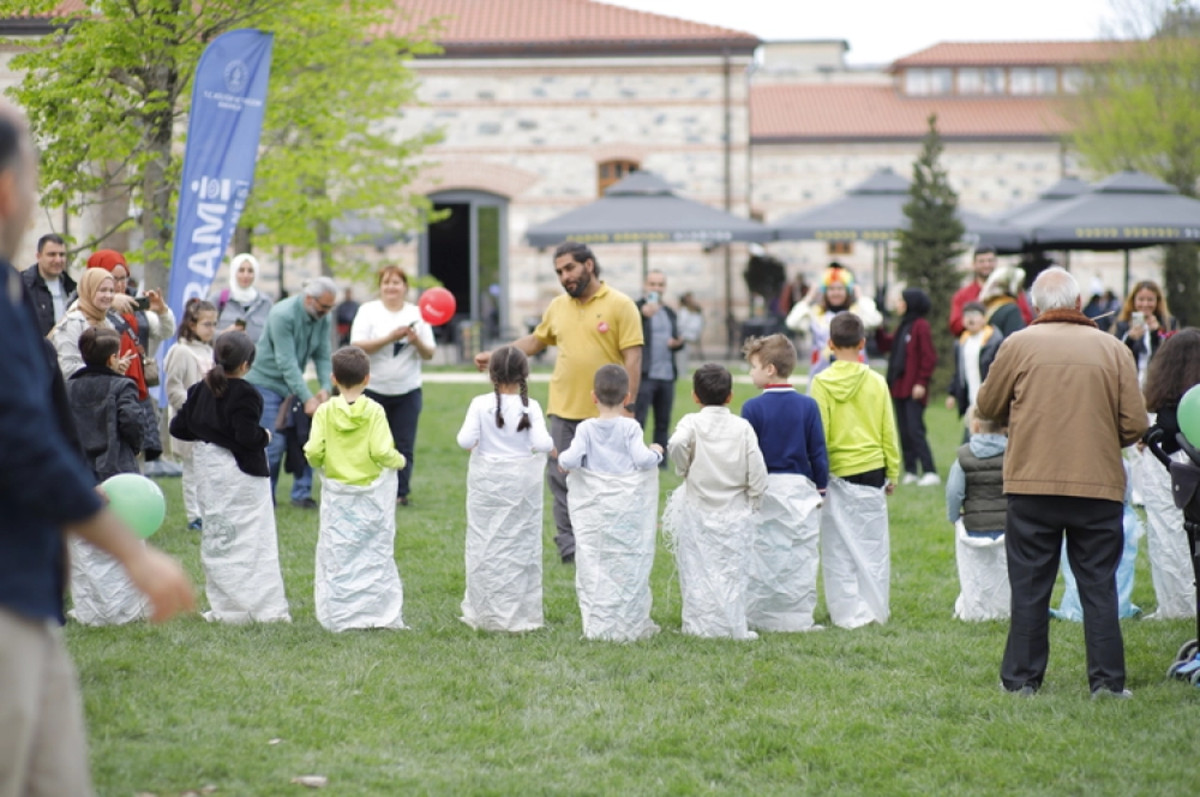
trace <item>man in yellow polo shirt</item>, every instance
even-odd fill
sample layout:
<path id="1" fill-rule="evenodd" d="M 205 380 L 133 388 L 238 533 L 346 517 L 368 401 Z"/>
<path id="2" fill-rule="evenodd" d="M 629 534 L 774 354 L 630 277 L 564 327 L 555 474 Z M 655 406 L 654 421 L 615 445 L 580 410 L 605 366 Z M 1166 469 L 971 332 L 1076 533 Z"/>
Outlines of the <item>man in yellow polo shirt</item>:
<path id="1" fill-rule="evenodd" d="M 555 271 L 566 293 L 551 302 L 534 332 L 511 343 L 531 357 L 551 346 L 558 346 L 558 352 L 550 387 L 547 414 L 550 419 L 550 431 L 558 453 L 570 447 L 579 422 L 598 415 L 591 394 L 595 372 L 605 364 L 623 365 L 629 376 L 630 392 L 636 397 L 640 378 L 643 338 L 640 312 L 632 300 L 599 280 L 600 268 L 591 250 L 584 244 L 567 242 L 558 246 L 554 254 Z M 558 470 L 556 459 L 547 464 L 547 480 L 554 498 L 553 512 L 557 529 L 555 540 L 562 562 L 574 563 L 575 541 L 567 504 L 566 476 Z M 483 352 L 474 359 L 480 371 L 487 371 L 491 352 Z M 633 417 L 631 402 L 625 409 L 628 416 Z"/>

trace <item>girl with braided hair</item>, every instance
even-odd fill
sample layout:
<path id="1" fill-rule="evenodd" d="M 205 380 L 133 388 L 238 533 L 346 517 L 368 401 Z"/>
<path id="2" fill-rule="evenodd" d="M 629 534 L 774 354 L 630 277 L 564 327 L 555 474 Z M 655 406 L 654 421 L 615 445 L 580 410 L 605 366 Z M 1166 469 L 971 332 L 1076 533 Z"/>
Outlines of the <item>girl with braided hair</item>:
<path id="1" fill-rule="evenodd" d="M 528 397 L 527 386 L 529 367 L 525 353 L 509 345 L 493 351 L 488 367 L 494 390 L 472 400 L 456 440 L 461 447 L 471 451 L 467 489 L 466 588 L 461 620 L 479 630 L 521 632 L 543 626 L 542 591 L 542 556 L 543 476 L 546 454 L 554 448 L 539 402 Z"/>

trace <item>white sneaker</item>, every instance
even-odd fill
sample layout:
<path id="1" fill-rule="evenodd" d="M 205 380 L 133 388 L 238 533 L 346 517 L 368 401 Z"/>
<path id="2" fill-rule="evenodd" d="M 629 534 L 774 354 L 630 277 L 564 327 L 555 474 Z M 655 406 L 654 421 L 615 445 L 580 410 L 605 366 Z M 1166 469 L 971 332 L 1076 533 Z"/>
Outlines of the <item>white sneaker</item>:
<path id="1" fill-rule="evenodd" d="M 901 485 L 907 485 L 918 484 L 919 478 L 916 474 L 912 473 L 905 473 L 901 481 Z"/>
<path id="2" fill-rule="evenodd" d="M 917 486 L 935 486 L 940 485 L 940 478 L 937 473 L 931 472 L 927 472 L 916 481 Z"/>

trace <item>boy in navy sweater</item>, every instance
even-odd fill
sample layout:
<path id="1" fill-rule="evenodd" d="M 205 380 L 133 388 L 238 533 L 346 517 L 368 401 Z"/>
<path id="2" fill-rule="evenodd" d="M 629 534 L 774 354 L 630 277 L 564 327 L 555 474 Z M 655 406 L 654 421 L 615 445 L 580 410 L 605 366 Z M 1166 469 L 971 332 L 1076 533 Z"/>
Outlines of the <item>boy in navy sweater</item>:
<path id="1" fill-rule="evenodd" d="M 748 339 L 742 351 L 749 362 L 751 379 L 763 394 L 744 403 L 741 416 L 751 424 L 758 438 L 768 472 L 768 487 L 764 496 L 754 540 L 747 605 L 747 618 L 749 626 L 766 631 L 803 631 L 820 629 L 813 621 L 818 570 L 819 509 L 828 480 L 829 471 L 824 432 L 818 405 L 813 399 L 796 391 L 788 381 L 796 362 L 796 350 L 784 335 Z"/>

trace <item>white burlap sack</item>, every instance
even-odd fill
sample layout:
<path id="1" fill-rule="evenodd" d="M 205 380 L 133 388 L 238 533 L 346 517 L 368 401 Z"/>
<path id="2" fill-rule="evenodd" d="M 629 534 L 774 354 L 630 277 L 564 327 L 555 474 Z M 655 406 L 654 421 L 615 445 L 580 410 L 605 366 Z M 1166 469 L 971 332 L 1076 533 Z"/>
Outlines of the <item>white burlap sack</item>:
<path id="1" fill-rule="evenodd" d="M 462 604 L 462 621 L 478 630 L 520 632 L 543 627 L 542 558 L 543 483 L 546 458 L 540 454 L 521 459 L 497 458 L 473 453 L 470 458 L 467 488 L 466 591 Z"/>
<path id="2" fill-rule="evenodd" d="M 753 640 L 758 635 L 748 629 L 746 618 L 746 595 L 755 518 L 748 505 L 744 504 L 716 513 L 707 511 L 688 498 L 686 482 L 672 493 L 663 515 L 663 530 L 669 547 L 675 553 L 681 588 L 683 633 L 696 636 Z"/>
<path id="3" fill-rule="evenodd" d="M 207 620 L 234 623 L 290 621 L 279 561 L 275 520 L 268 478 L 251 476 L 242 472 L 228 449 L 198 441 L 192 449 L 202 523 L 201 558 L 210 610 L 203 614 Z"/>
<path id="4" fill-rule="evenodd" d="M 961 518 L 955 524 L 955 554 L 960 583 L 960 592 L 954 604 L 954 618 L 967 621 L 979 621 L 1009 618 L 1011 609 L 1011 590 L 1007 570 L 1006 542 L 1003 534 L 996 539 L 969 536 Z"/>
<path id="5" fill-rule="evenodd" d="M 73 604 L 69 616 L 83 625 L 97 626 L 126 624 L 143 618 L 148 604 L 143 595 L 133 584 L 122 565 L 113 556 L 71 534 L 69 546 L 71 565 L 70 588 Z"/>
<path id="6" fill-rule="evenodd" d="M 1147 544 L 1157 607 L 1150 617 L 1157 619 L 1195 618 L 1196 611 L 1195 576 L 1191 562 L 1191 552 L 1183 525 L 1184 519 L 1183 512 L 1174 505 L 1170 473 L 1147 449 L 1143 454 L 1141 486 L 1146 514 Z M 1186 454 L 1181 451 L 1172 456 L 1175 461 L 1186 462 Z"/>
<path id="7" fill-rule="evenodd" d="M 648 638 L 660 629 L 650 618 L 652 599 L 649 582 L 655 553 L 658 512 L 658 468 L 651 468 L 627 474 L 607 474 L 578 469 L 568 474 L 568 505 L 576 542 L 576 590 L 581 612 L 584 637 L 621 642 Z"/>
<path id="8" fill-rule="evenodd" d="M 801 474 L 770 474 L 755 528 L 747 595 L 747 621 L 750 627 L 761 630 L 787 632 L 813 630 L 813 612 L 817 601 L 818 547 L 822 498 L 811 481 Z"/>
<path id="9" fill-rule="evenodd" d="M 826 600 L 832 622 L 839 627 L 856 628 L 872 622 L 885 623 L 889 616 L 890 562 L 887 499 L 883 489 L 854 484 L 831 476 L 820 520 L 821 554 Z"/>
<path id="10" fill-rule="evenodd" d="M 316 552 L 314 591 L 315 613 L 320 625 L 333 632 L 370 628 L 403 629 L 403 590 L 394 555 L 397 473 L 386 469 L 371 485 L 359 486 L 345 484 L 321 475 L 320 529 Z"/>

